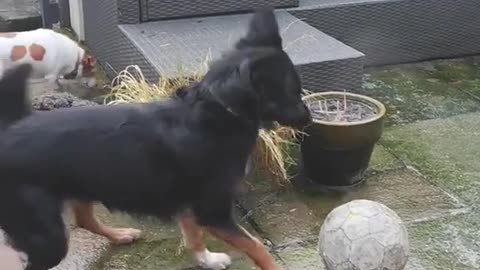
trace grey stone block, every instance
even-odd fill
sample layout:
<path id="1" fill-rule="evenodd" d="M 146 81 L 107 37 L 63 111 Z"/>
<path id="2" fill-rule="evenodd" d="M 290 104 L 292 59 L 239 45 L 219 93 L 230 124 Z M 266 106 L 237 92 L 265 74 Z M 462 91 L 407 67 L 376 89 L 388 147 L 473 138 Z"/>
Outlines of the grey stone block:
<path id="1" fill-rule="evenodd" d="M 0 3 L 0 32 L 24 31 L 31 30 L 41 27 L 42 23 L 41 14 L 39 9 L 38 0 L 2 0 Z"/>
<path id="2" fill-rule="evenodd" d="M 180 66 L 188 73 L 199 69 L 202 63 L 209 54 L 214 60 L 231 48 L 236 40 L 245 34 L 251 15 L 246 13 L 241 15 L 234 15 L 163 21 L 138 24 L 127 24 L 119 26 L 120 30 L 151 65 L 147 73 L 147 78 L 156 81 L 156 74 L 168 77 L 177 76 Z M 360 86 L 363 69 L 363 54 L 312 27 L 284 11 L 278 11 L 277 17 L 284 41 L 285 49 L 302 75 L 304 86 L 315 91 L 327 89 L 343 89 L 354 90 Z"/>

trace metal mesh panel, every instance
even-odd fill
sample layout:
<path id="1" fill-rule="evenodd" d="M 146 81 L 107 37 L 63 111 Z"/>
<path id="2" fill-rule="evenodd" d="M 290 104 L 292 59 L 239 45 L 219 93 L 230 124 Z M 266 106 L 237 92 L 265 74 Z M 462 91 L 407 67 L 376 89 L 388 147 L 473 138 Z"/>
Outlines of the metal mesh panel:
<path id="1" fill-rule="evenodd" d="M 357 58 L 352 58 L 348 59 L 324 62 L 307 65 L 296 66 L 302 78 L 302 84 L 304 88 L 314 92 L 333 91 L 341 91 L 346 90 L 350 92 L 358 92 L 362 82 L 364 57 Z"/>
<path id="2" fill-rule="evenodd" d="M 356 1 L 345 1 L 340 5 L 332 5 L 332 1 L 327 1 L 329 5 L 325 4 L 324 0 L 305 0 L 300 2 L 300 8 L 289 10 L 293 15 L 303 19 L 311 25 L 352 47 L 366 54 L 366 65 L 372 65 L 391 64 L 424 60 L 446 57 L 453 57 L 480 53 L 480 1 L 472 0 L 367 0 L 360 3 Z"/>
<path id="3" fill-rule="evenodd" d="M 243 1 L 235 0 L 198 0 L 194 1 L 188 0 L 147 0 L 147 18 L 143 17 L 142 20 L 162 19 L 178 17 L 185 17 L 216 14 L 233 12 L 248 11 L 252 9 L 264 6 L 281 7 L 289 7 L 298 6 L 298 0 L 241 0 Z"/>
<path id="4" fill-rule="evenodd" d="M 140 14 L 140 4 L 139 0 L 116 0 L 119 13 L 118 19 L 118 23 L 139 23 L 141 15 Z M 101 0 L 102 3 L 105 0 Z"/>
<path id="5" fill-rule="evenodd" d="M 105 69 L 109 77 L 113 78 L 117 73 L 128 65 L 135 64 L 139 65 L 147 77 L 152 78 L 158 78 L 158 74 L 149 62 L 120 30 L 117 25 L 119 16 L 119 11 L 116 0 L 106 0 L 98 1 L 88 0 L 83 2 L 85 21 L 85 35 L 87 44 L 93 51 L 98 61 Z"/>

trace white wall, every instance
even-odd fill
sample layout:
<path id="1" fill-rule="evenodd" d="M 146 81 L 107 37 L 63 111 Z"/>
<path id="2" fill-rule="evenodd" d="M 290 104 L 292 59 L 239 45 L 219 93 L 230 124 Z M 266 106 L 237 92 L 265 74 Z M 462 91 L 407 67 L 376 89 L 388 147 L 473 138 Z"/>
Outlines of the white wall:
<path id="1" fill-rule="evenodd" d="M 71 26 L 77 35 L 79 39 L 79 41 L 85 41 L 84 24 L 83 4 L 83 0 L 69 0 Z"/>

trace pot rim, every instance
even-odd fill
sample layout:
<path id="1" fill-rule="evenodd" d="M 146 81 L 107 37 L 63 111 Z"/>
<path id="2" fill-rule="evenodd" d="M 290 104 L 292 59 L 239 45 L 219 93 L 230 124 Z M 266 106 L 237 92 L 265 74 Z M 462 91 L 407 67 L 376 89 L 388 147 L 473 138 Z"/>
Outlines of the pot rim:
<path id="1" fill-rule="evenodd" d="M 312 119 L 312 123 L 334 126 L 350 126 L 363 125 L 369 123 L 374 122 L 380 119 L 385 115 L 386 111 L 384 104 L 377 100 L 368 96 L 349 92 L 335 91 L 328 91 L 324 92 L 319 92 L 306 95 L 301 98 L 305 103 L 309 99 L 313 97 L 321 96 L 338 95 L 344 95 L 358 99 L 367 101 L 374 104 L 378 109 L 378 115 L 372 118 L 354 122 L 333 122 L 316 119 Z"/>

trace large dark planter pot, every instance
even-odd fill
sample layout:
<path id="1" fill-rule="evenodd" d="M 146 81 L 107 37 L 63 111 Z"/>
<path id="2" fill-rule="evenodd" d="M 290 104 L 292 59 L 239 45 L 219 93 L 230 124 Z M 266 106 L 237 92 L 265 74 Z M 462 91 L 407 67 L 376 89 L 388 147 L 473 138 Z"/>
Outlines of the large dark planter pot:
<path id="1" fill-rule="evenodd" d="M 320 99 L 339 98 L 343 98 L 346 94 L 348 100 L 353 100 L 367 104 L 376 109 L 376 115 L 372 118 L 356 122 L 331 122 L 314 119 L 312 124 L 305 128 L 306 135 L 302 138 L 301 144 L 302 172 L 303 176 L 315 185 L 319 185 L 329 189 L 347 189 L 362 182 L 372 154 L 375 144 L 382 137 L 384 117 L 386 110 L 384 105 L 380 102 L 372 98 L 365 96 L 351 93 L 337 92 L 321 92 L 305 96 L 304 101 L 307 105 Z"/>

